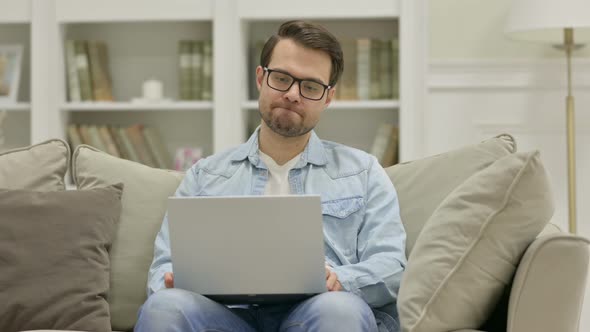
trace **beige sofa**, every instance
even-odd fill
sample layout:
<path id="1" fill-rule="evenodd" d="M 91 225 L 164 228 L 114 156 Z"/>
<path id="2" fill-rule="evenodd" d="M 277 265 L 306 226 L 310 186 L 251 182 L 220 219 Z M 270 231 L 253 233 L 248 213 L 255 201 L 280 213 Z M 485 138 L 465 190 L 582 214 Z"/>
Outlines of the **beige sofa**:
<path id="1" fill-rule="evenodd" d="M 404 332 L 452 331 L 577 332 L 585 286 L 588 263 L 588 240 L 562 232 L 555 226 L 547 224 L 553 211 L 551 193 L 538 153 L 516 153 L 516 144 L 511 136 L 502 135 L 483 142 L 443 154 L 391 167 L 386 170 L 396 186 L 400 202 L 402 218 L 407 232 L 408 267 L 401 286 L 397 305 Z M 0 153 L 0 188 L 13 190 L 24 189 L 49 193 L 64 190 L 64 179 L 68 168 L 79 190 L 108 186 L 115 183 L 124 183 L 120 217 L 108 249 L 109 267 L 107 274 L 110 286 L 108 292 L 94 294 L 105 303 L 106 315 L 114 331 L 132 330 L 137 311 L 145 299 L 147 271 L 152 258 L 153 242 L 166 208 L 166 198 L 174 192 L 183 177 L 181 173 L 151 168 L 113 157 L 88 146 L 79 146 L 72 155 L 66 143 L 59 140 L 51 140 L 34 146 Z M 33 321 L 16 310 L 7 316 L 0 305 L 0 326 L 23 326 L 27 329 L 56 329 L 69 312 L 62 312 L 60 316 L 41 325 L 29 326 L 24 320 Z M 5 289 L 13 286 L 10 281 L 0 279 L 0 300 Z M 75 319 L 64 328 L 72 330 L 83 330 Z M 17 303 L 21 308 L 34 307 L 35 303 Z M 11 225 L 0 220 L 0 231 Z"/>

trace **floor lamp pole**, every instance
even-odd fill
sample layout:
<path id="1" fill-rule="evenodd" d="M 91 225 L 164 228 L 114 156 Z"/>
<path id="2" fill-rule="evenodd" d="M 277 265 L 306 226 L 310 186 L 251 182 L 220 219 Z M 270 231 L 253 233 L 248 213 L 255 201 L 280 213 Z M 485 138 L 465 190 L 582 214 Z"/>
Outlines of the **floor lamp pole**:
<path id="1" fill-rule="evenodd" d="M 576 188 L 575 173 L 576 169 L 575 154 L 575 132 L 574 109 L 574 98 L 572 94 L 572 83 L 571 60 L 571 55 L 574 47 L 573 28 L 566 28 L 564 31 L 564 43 L 567 61 L 567 88 L 568 94 L 566 98 L 567 139 L 568 174 L 568 204 L 569 226 L 569 232 L 573 234 L 577 233 L 576 210 Z"/>

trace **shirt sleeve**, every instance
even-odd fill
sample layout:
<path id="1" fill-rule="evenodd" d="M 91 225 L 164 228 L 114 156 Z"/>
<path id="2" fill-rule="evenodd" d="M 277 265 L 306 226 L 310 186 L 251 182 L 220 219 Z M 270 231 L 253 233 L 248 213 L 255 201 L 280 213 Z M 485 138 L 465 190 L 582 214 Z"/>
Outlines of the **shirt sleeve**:
<path id="1" fill-rule="evenodd" d="M 360 296 L 372 307 L 379 307 L 396 302 L 402 274 L 406 266 L 405 245 L 406 234 L 400 216 L 397 194 L 391 181 L 381 166 L 372 157 L 373 161 L 368 172 L 366 203 L 364 219 L 357 238 L 359 263 L 337 266 L 333 266 L 333 270 L 337 275 L 340 282 L 345 290 Z"/>
<path id="2" fill-rule="evenodd" d="M 155 239 L 154 252 L 154 257 L 149 270 L 147 286 L 147 295 L 149 296 L 159 290 L 165 288 L 164 278 L 165 272 L 173 272 L 170 250 L 170 245 L 168 221 L 168 214 L 166 213 L 163 220 L 161 228 Z M 197 178 L 195 170 L 195 166 L 193 166 L 186 174 L 183 180 L 175 192 L 175 196 L 178 197 L 195 196 L 197 185 Z"/>

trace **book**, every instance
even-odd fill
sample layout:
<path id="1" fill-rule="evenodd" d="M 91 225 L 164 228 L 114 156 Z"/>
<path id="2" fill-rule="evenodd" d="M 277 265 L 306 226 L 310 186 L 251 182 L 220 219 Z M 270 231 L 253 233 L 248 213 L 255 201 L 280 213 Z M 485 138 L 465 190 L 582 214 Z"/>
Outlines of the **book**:
<path id="1" fill-rule="evenodd" d="M 368 100 L 370 97 L 370 48 L 371 44 L 369 39 L 363 38 L 361 39 L 357 39 L 357 82 L 357 93 L 358 99 L 363 100 Z"/>
<path id="2" fill-rule="evenodd" d="M 399 82 L 400 78 L 399 61 L 399 38 L 394 38 L 391 42 L 392 67 L 391 71 L 392 75 L 391 81 L 392 83 L 392 99 L 399 99 Z"/>
<path id="3" fill-rule="evenodd" d="M 125 127 L 118 127 L 117 130 L 119 134 L 118 136 L 123 144 L 125 150 L 127 154 L 127 159 L 136 162 L 141 162 L 141 161 L 128 135 Z"/>
<path id="4" fill-rule="evenodd" d="M 77 102 L 81 101 L 80 88 L 80 84 L 78 78 L 78 72 L 76 60 L 76 55 L 75 44 L 74 40 L 66 40 L 65 47 L 65 56 L 66 74 L 68 90 L 68 100 L 73 102 Z"/>
<path id="5" fill-rule="evenodd" d="M 143 133 L 146 143 L 154 158 L 158 167 L 164 169 L 172 169 L 172 159 L 169 152 L 163 143 L 161 137 L 155 129 L 151 127 L 144 127 Z"/>
<path id="6" fill-rule="evenodd" d="M 90 101 L 94 100 L 93 93 L 92 81 L 91 80 L 89 63 L 87 49 L 87 45 L 86 41 L 82 40 L 75 40 L 74 43 L 75 48 L 76 64 L 77 71 L 80 88 L 80 95 L 82 101 Z"/>
<path id="7" fill-rule="evenodd" d="M 102 125 L 97 127 L 100 136 L 106 148 L 106 152 L 116 157 L 120 157 L 120 154 L 118 149 L 111 135 L 111 134 L 106 125 Z"/>
<path id="8" fill-rule="evenodd" d="M 381 41 L 377 39 L 370 39 L 370 47 L 369 72 L 370 70 L 369 79 L 369 99 L 380 99 L 381 97 L 380 79 L 381 73 L 380 57 L 381 49 Z"/>
<path id="9" fill-rule="evenodd" d="M 389 138 L 387 144 L 381 163 L 382 167 L 388 167 L 398 163 L 398 157 L 399 135 L 399 128 L 396 126 L 392 126 L 390 129 Z"/>
<path id="10" fill-rule="evenodd" d="M 92 145 L 92 141 L 90 137 L 90 135 L 88 131 L 88 126 L 86 125 L 77 125 L 78 131 L 79 132 L 82 144 L 91 145 Z"/>
<path id="11" fill-rule="evenodd" d="M 126 128 L 126 132 L 129 139 L 141 163 L 148 166 L 153 167 L 157 167 L 156 163 L 145 141 L 143 133 L 143 125 L 139 124 L 135 124 Z"/>
<path id="12" fill-rule="evenodd" d="M 396 157 L 397 149 L 393 149 L 397 147 L 397 136 L 398 130 L 396 126 L 392 124 L 386 123 L 381 123 L 377 129 L 375 137 L 370 152 L 370 154 L 374 155 L 382 166 L 386 167 L 391 165 Z"/>
<path id="13" fill-rule="evenodd" d="M 101 151 L 106 152 L 108 153 L 107 148 L 102 139 L 98 130 L 98 127 L 95 125 L 90 125 L 88 126 L 87 127 L 87 131 L 90 141 L 90 145 Z"/>
<path id="14" fill-rule="evenodd" d="M 213 96 L 212 84 L 213 64 L 213 46 L 211 40 L 204 40 L 203 43 L 203 53 L 202 76 L 202 86 L 201 100 L 211 100 Z"/>
<path id="15" fill-rule="evenodd" d="M 67 128 L 67 135 L 71 148 L 72 151 L 79 145 L 83 144 L 83 141 L 78 130 L 78 126 L 74 124 L 69 124 Z"/>
<path id="16" fill-rule="evenodd" d="M 191 75 L 191 40 L 179 40 L 178 54 L 179 62 L 178 60 L 179 83 L 179 96 L 180 100 L 192 100 Z"/>
<path id="17" fill-rule="evenodd" d="M 129 154 L 120 136 L 120 133 L 118 128 L 113 126 L 107 126 L 107 130 L 108 130 L 112 139 L 116 146 L 120 156 L 118 157 L 125 159 L 129 159 Z"/>
<path id="18" fill-rule="evenodd" d="M 380 75 L 379 79 L 380 97 L 382 99 L 391 99 L 393 95 L 393 71 L 392 40 L 381 40 L 381 47 L 379 55 L 379 59 Z"/>
<path id="19" fill-rule="evenodd" d="M 341 41 L 344 57 L 343 62 L 344 66 L 342 75 L 339 84 L 338 82 L 337 92 L 339 91 L 339 99 L 346 100 L 354 100 L 358 99 L 357 90 L 357 42 L 353 39 L 345 39 Z"/>
<path id="20" fill-rule="evenodd" d="M 106 43 L 99 41 L 88 41 L 87 43 L 89 63 L 90 73 L 90 77 L 92 82 L 93 96 L 95 101 L 113 101 L 113 98 L 111 90 L 110 75 L 108 72 L 108 54 Z"/>
<path id="21" fill-rule="evenodd" d="M 196 100 L 201 99 L 202 95 L 203 71 L 203 41 L 191 41 L 191 55 L 190 72 L 191 70 L 190 78 L 191 94 L 191 98 Z"/>

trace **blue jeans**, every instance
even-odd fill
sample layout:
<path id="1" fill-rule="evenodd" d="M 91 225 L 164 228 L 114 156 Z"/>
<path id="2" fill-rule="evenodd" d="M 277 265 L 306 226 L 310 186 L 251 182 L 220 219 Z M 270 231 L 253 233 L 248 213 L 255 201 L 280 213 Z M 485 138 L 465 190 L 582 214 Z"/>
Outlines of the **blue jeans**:
<path id="1" fill-rule="evenodd" d="M 142 332 L 152 331 L 199 332 L 240 332 L 271 331 L 291 332 L 308 331 L 358 331 L 377 332 L 377 323 L 375 317 L 369 306 L 359 297 L 351 293 L 345 292 L 329 292 L 318 295 L 296 304 L 287 304 L 256 306 L 249 306 L 245 308 L 229 308 L 198 294 L 178 289 L 165 289 L 152 294 L 140 310 L 138 320 L 135 327 L 135 331 Z"/>

